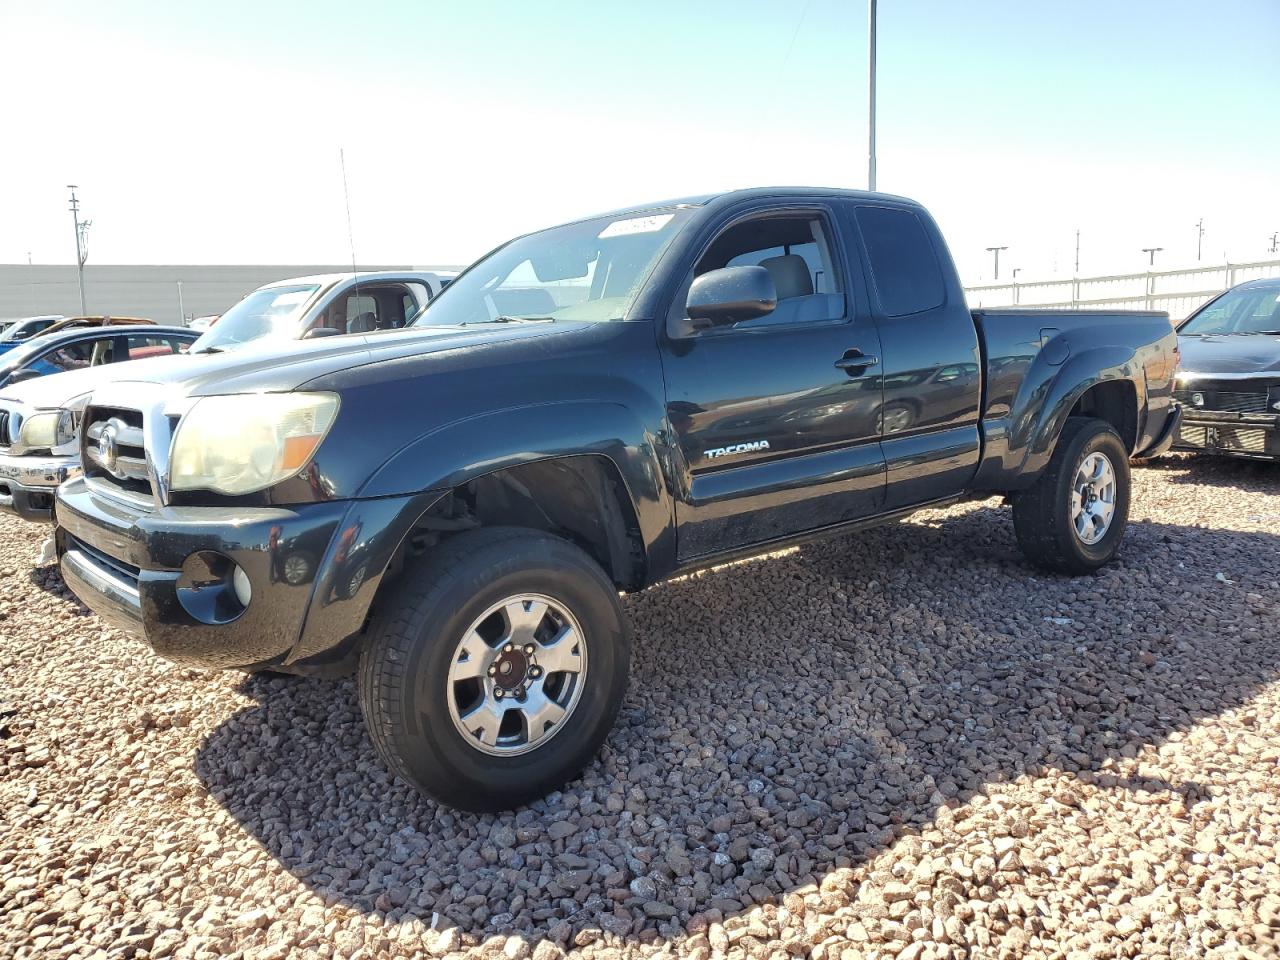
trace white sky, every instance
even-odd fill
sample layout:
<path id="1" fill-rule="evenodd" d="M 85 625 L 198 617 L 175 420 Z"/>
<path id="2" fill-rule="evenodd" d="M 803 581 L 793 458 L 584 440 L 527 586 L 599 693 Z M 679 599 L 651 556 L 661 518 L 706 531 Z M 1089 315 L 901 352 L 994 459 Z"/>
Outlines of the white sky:
<path id="1" fill-rule="evenodd" d="M 6 90 L 0 163 L 0 262 L 73 263 L 74 246 L 65 184 L 79 183 L 93 263 L 340 263 L 350 261 L 338 150 L 345 148 L 357 256 L 361 263 L 464 263 L 518 232 L 619 206 L 740 186 L 804 183 L 861 188 L 865 182 L 865 12 L 858 2 L 662 4 L 335 4 L 34 4 L 0 0 L 0 89 Z M 1081 274 L 1141 270 L 1144 246 L 1163 246 L 1158 268 L 1194 263 L 1196 219 L 1205 218 L 1205 261 L 1264 259 L 1280 210 L 1280 2 L 1241 0 L 1214 5 L 1081 2 L 1060 13 L 1001 0 L 950 5 L 933 0 L 882 0 L 879 187 L 924 201 L 939 220 L 968 284 L 990 279 L 989 245 L 1002 244 L 1001 279 L 1018 266 L 1022 281 L 1071 272 L 1075 229 L 1082 228 Z"/>

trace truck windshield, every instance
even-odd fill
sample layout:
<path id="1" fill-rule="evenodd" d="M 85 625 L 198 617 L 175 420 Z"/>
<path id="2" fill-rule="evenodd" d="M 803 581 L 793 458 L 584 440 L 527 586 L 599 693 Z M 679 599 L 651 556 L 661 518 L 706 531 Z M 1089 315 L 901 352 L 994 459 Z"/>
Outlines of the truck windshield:
<path id="1" fill-rule="evenodd" d="M 223 314 L 219 320 L 192 345 L 190 353 L 226 351 L 263 338 L 279 339 L 296 339 L 299 335 L 298 322 L 306 306 L 320 288 L 318 284 L 296 284 L 264 287 L 251 293 Z"/>
<path id="2" fill-rule="evenodd" d="M 516 239 L 479 261 L 454 281 L 414 319 L 412 325 L 428 326 L 538 320 L 609 321 L 623 318 L 656 260 L 691 214 L 687 208 L 672 208 L 635 215 L 603 217 L 556 227 Z"/>
<path id="3" fill-rule="evenodd" d="M 1186 321 L 1178 331 L 1179 335 L 1234 335 L 1272 333 L 1280 331 L 1280 288 L 1271 286 L 1262 288 L 1239 288 L 1229 291 L 1207 305 Z"/>

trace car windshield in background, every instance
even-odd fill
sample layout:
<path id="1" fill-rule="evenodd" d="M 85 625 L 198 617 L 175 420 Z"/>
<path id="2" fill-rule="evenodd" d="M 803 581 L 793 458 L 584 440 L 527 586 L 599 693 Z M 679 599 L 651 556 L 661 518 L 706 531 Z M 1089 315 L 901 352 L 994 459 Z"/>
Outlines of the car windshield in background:
<path id="1" fill-rule="evenodd" d="M 412 321 L 415 326 L 451 325 L 529 320 L 611 321 L 623 318 L 656 260 L 689 216 L 689 210 L 676 208 L 629 216 L 595 218 L 542 231 L 515 240 L 494 252 L 455 280 Z"/>
<path id="2" fill-rule="evenodd" d="M 192 345 L 190 353 L 213 352 L 233 349 L 248 343 L 265 339 L 296 339 L 300 333 L 297 324 L 305 308 L 319 289 L 319 284 L 295 284 L 269 287 L 254 291 L 222 315 L 221 319 Z"/>
<path id="3" fill-rule="evenodd" d="M 1181 335 L 1238 335 L 1280 332 L 1280 287 L 1236 289 L 1228 292 L 1212 302 L 1186 322 L 1177 332 Z"/>

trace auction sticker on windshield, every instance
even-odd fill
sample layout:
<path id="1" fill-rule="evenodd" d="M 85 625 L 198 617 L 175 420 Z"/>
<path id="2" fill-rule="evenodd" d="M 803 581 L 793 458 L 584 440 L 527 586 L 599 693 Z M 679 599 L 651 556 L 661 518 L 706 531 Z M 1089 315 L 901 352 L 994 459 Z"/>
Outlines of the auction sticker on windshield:
<path id="1" fill-rule="evenodd" d="M 671 221 L 673 214 L 664 214 L 626 219 L 612 222 L 598 234 L 598 239 L 659 231 Z"/>

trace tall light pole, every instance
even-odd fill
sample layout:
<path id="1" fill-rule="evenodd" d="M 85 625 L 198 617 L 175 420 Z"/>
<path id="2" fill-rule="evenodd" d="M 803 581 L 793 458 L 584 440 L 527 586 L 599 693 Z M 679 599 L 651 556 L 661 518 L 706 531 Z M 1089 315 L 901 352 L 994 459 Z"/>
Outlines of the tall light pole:
<path id="1" fill-rule="evenodd" d="M 79 219 L 79 202 L 75 196 L 76 185 L 67 185 L 71 192 L 70 209 L 73 214 L 73 221 L 75 229 L 80 299 L 81 307 L 81 315 L 87 315 L 87 311 L 84 281 L 84 266 L 87 259 L 87 232 L 92 222 Z"/>
<path id="2" fill-rule="evenodd" d="M 1280 231 L 1274 232 L 1271 238 L 1270 253 L 1276 253 L 1280 248 Z"/>
<path id="3" fill-rule="evenodd" d="M 1153 247 L 1151 248 L 1142 248 L 1144 253 L 1149 254 L 1149 266 L 1154 266 L 1154 257 L 1156 253 L 1162 251 L 1163 247 Z"/>
<path id="4" fill-rule="evenodd" d="M 994 246 L 985 248 L 987 252 L 993 253 L 994 257 L 994 269 L 993 278 L 998 280 L 999 272 L 999 256 L 1000 252 L 1008 249 L 1008 246 Z"/>
<path id="5" fill-rule="evenodd" d="M 1074 275 L 1078 277 L 1079 271 L 1080 236 L 1081 231 L 1077 228 L 1075 239 L 1075 262 Z"/>
<path id="6" fill-rule="evenodd" d="M 1201 261 L 1202 245 L 1202 240 L 1205 232 L 1203 226 L 1203 216 L 1197 223 L 1198 238 L 1197 241 L 1197 261 Z"/>
<path id="7" fill-rule="evenodd" d="M 877 0 L 868 0 L 868 191 L 876 191 L 876 36 Z"/>

